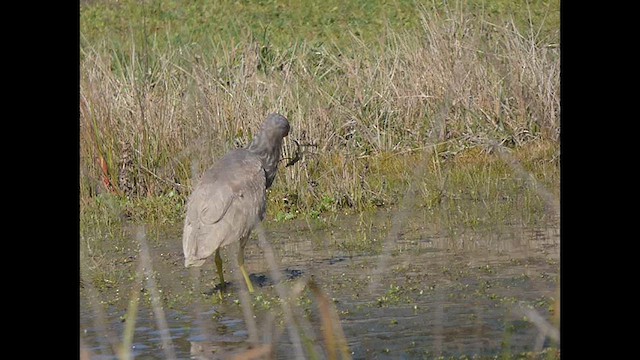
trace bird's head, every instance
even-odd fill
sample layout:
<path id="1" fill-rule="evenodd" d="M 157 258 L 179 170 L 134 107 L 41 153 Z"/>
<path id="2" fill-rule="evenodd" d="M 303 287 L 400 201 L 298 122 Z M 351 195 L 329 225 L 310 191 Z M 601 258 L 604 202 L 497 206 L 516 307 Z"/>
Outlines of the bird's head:
<path id="1" fill-rule="evenodd" d="M 267 116 L 267 118 L 263 124 L 261 131 L 263 133 L 268 134 L 268 137 L 273 138 L 279 137 L 282 138 L 286 137 L 289 133 L 290 127 L 288 120 L 283 116 L 276 113 L 272 113 Z"/>

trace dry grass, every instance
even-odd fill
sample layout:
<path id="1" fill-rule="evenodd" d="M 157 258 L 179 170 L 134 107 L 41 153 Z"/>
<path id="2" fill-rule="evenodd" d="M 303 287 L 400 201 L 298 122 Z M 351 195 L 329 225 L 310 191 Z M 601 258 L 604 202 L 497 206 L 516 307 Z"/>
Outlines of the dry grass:
<path id="1" fill-rule="evenodd" d="M 116 50 L 97 44 L 85 44 L 81 49 L 81 192 L 84 205 L 102 189 L 133 198 L 176 194 L 180 200 L 190 193 L 193 180 L 220 155 L 236 146 L 245 145 L 267 113 L 275 111 L 285 114 L 292 124 L 292 136 L 286 144 L 285 157 L 293 157 L 296 149 L 292 138 L 303 144 L 303 161 L 282 171 L 273 189 L 274 201 L 287 197 L 293 210 L 308 213 L 327 197 L 339 206 L 360 209 L 379 203 L 379 199 L 391 199 L 394 186 L 381 187 L 383 175 L 402 186 L 404 178 L 387 173 L 369 171 L 372 163 L 401 161 L 406 154 L 418 153 L 435 140 L 441 153 L 455 155 L 472 147 L 486 147 L 495 142 L 508 147 L 519 147 L 538 140 L 557 142 L 559 138 L 559 49 L 539 41 L 534 28 L 522 35 L 512 23 L 497 25 L 463 12 L 424 11 L 420 29 L 401 32 L 389 30 L 376 44 L 365 44 L 353 35 L 350 51 L 330 45 L 316 47 L 302 41 L 279 49 L 247 37 L 246 41 L 221 43 L 206 52 L 196 45 L 159 50 L 152 41 L 144 46 Z M 282 211 L 285 204 L 275 205 L 273 211 Z M 436 117 L 444 120 L 436 125 Z"/>

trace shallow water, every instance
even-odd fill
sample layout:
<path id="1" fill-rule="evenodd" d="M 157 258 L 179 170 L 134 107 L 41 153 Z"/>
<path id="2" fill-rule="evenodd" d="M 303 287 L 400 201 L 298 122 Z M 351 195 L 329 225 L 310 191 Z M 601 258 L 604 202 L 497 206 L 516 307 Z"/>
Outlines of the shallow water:
<path id="1" fill-rule="evenodd" d="M 552 323 L 554 301 L 558 296 L 560 241 L 558 221 L 532 227 L 517 225 L 503 225 L 499 227 L 444 231 L 427 226 L 423 215 L 418 212 L 402 224 L 402 232 L 396 239 L 387 239 L 393 212 L 382 211 L 364 220 L 359 216 L 345 217 L 324 226 L 297 221 L 280 224 L 267 224 L 267 233 L 277 255 L 287 288 L 303 279 L 313 278 L 331 299 L 338 312 L 353 359 L 380 359 L 489 356 L 521 353 L 559 346 L 529 319 L 535 314 Z M 151 257 L 170 335 L 171 347 L 177 358 L 216 359 L 247 351 L 248 332 L 238 300 L 238 284 L 234 276 L 226 277 L 232 284 L 223 302 L 216 301 L 217 294 L 196 296 L 186 302 L 179 294 L 187 294 L 193 287 L 193 274 L 183 267 L 179 229 L 171 229 L 149 240 Z M 81 290 L 80 327 L 81 344 L 90 353 L 92 359 L 115 359 L 111 343 L 122 339 L 129 289 L 124 285 L 117 296 L 107 290 L 94 297 Z M 268 265 L 256 240 L 252 240 L 245 251 L 246 265 L 256 285 L 253 308 L 261 342 L 277 338 L 276 358 L 294 358 L 292 344 L 285 327 L 274 324 L 271 314 L 277 318 L 281 308 L 274 303 L 276 294 L 269 276 Z M 162 334 L 149 301 L 141 301 L 134 333 L 132 353 L 136 359 L 166 358 L 169 354 L 162 347 Z M 312 327 L 305 330 L 304 337 L 321 344 L 322 335 L 316 303 L 308 300 L 297 307 Z M 217 280 L 212 261 L 207 261 L 201 271 L 198 293 L 210 293 Z M 224 249 L 225 271 L 231 273 L 235 265 L 232 249 Z M 118 296 L 125 300 L 119 302 L 108 299 Z"/>

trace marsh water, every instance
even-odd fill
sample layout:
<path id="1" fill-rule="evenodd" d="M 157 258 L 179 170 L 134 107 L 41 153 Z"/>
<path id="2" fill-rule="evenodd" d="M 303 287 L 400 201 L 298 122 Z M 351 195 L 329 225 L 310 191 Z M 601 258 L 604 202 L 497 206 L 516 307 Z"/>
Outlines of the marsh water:
<path id="1" fill-rule="evenodd" d="M 559 307 L 560 232 L 557 218 L 539 222 L 534 225 L 506 224 L 459 229 L 444 229 L 432 226 L 419 211 L 401 223 L 398 235 L 390 236 L 394 211 L 380 211 L 374 215 L 337 217 L 329 222 L 296 220 L 282 223 L 266 222 L 266 230 L 284 278 L 282 284 L 286 290 L 312 278 L 330 299 L 337 312 L 351 355 L 354 359 L 411 359 L 474 357 L 478 358 L 541 352 L 547 349 L 560 349 L 556 333 Z M 183 268 L 180 225 L 161 229 L 148 237 L 149 252 L 163 313 L 159 314 L 148 299 L 149 289 L 143 286 L 132 339 L 131 354 L 138 359 L 182 358 L 217 359 L 245 353 L 251 348 L 247 341 L 249 333 L 240 301 L 240 284 L 233 275 L 235 266 L 233 245 L 223 251 L 225 273 L 230 284 L 221 302 L 214 288 L 218 281 L 212 261 L 208 260 L 195 278 L 192 270 Z M 89 292 L 85 287 L 80 292 L 80 340 L 83 351 L 93 359 L 115 359 L 114 344 L 122 341 L 133 281 L 124 281 Z M 275 343 L 274 358 L 295 358 L 293 343 L 287 329 L 265 256 L 256 239 L 252 239 L 245 251 L 246 265 L 257 290 L 251 297 L 259 342 Z M 293 305 L 300 326 L 303 345 L 324 351 L 322 326 L 316 299 L 303 289 Z M 133 244 L 128 263 L 134 270 L 139 259 Z"/>

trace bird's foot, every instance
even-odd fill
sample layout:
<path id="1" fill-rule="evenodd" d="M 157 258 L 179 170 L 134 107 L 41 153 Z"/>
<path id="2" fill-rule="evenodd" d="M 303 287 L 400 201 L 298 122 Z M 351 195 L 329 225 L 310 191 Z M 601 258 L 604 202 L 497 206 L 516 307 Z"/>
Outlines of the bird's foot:
<path id="1" fill-rule="evenodd" d="M 227 286 L 231 285 L 231 283 L 226 281 L 224 285 L 220 284 L 216 284 L 214 287 L 209 290 L 203 291 L 203 294 L 206 295 L 210 296 L 214 294 L 216 292 L 220 293 L 224 292 L 227 288 Z"/>

